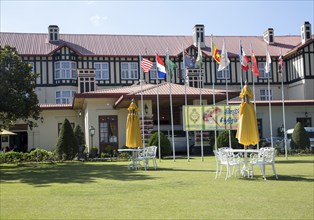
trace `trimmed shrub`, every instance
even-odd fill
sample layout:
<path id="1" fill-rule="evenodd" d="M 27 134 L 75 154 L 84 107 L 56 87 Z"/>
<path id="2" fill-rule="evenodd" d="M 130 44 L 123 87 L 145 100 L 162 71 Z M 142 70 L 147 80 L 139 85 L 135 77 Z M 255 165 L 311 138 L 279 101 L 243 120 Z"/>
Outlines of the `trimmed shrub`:
<path id="1" fill-rule="evenodd" d="M 227 130 L 224 131 L 219 133 L 219 134 L 217 138 L 217 146 L 218 148 L 225 147 L 229 147 L 229 131 Z M 231 131 L 231 144 L 232 148 L 238 148 L 238 141 L 235 137 L 235 132 L 233 131 Z"/>
<path id="2" fill-rule="evenodd" d="M 43 149 L 35 149 L 28 153 L 18 152 L 12 152 L 14 151 L 3 153 L 5 152 L 0 153 L 0 163 L 14 163 L 33 162 L 37 162 L 54 161 L 56 160 L 55 153 L 50 151 L 47 151 Z"/>
<path id="3" fill-rule="evenodd" d="M 171 154 L 171 145 L 169 140 L 165 135 L 165 134 L 161 132 L 160 135 L 160 140 L 161 156 L 167 156 Z M 149 138 L 148 142 L 148 146 L 159 146 L 158 143 L 158 132 L 156 132 Z M 157 155 L 159 155 L 158 150 L 157 148 Z"/>
<path id="4" fill-rule="evenodd" d="M 62 125 L 59 136 L 58 141 L 56 147 L 56 155 L 57 155 L 59 159 L 71 160 L 78 154 L 79 150 L 79 146 L 76 138 L 74 135 L 74 133 L 71 125 L 68 119 L 65 119 Z"/>
<path id="5" fill-rule="evenodd" d="M 292 134 L 291 139 L 290 145 L 291 149 L 298 149 L 302 150 L 309 149 L 310 147 L 310 142 L 308 134 L 305 130 L 303 126 L 299 121 L 295 126 Z"/>
<path id="6" fill-rule="evenodd" d="M 24 155 L 23 157 L 23 154 L 25 153 L 19 152 L 9 151 L 11 152 L 1 153 L 1 160 L 0 158 L 1 163 L 16 163 L 23 162 Z"/>
<path id="7" fill-rule="evenodd" d="M 74 132 L 74 135 L 76 138 L 79 146 L 84 146 L 85 144 L 85 140 L 84 133 L 79 125 L 76 125 L 73 132 Z"/>
<path id="8" fill-rule="evenodd" d="M 55 159 L 55 157 L 54 152 L 43 150 L 45 149 L 36 149 L 30 152 L 28 157 L 28 161 L 54 161 Z"/>

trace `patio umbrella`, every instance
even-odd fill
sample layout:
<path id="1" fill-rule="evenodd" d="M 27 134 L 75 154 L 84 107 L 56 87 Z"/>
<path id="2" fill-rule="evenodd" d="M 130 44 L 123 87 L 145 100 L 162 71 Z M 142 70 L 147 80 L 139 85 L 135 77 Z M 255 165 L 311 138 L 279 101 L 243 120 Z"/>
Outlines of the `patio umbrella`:
<path id="1" fill-rule="evenodd" d="M 13 135 L 17 135 L 17 134 L 7 130 L 3 129 L 1 130 L 0 131 L 0 135 L 7 136 Z"/>
<path id="2" fill-rule="evenodd" d="M 256 115 L 253 103 L 249 102 L 249 98 L 253 98 L 253 94 L 246 81 L 246 85 L 243 88 L 240 94 L 240 98 L 242 99 L 242 103 L 240 105 L 240 111 L 238 127 L 237 131 L 236 136 L 240 144 L 244 145 L 245 148 L 250 145 L 256 145 L 259 141 L 259 135 L 257 126 L 257 122 Z"/>
<path id="3" fill-rule="evenodd" d="M 128 109 L 128 113 L 126 127 L 126 146 L 129 148 L 135 148 L 142 147 L 142 139 L 140 131 L 140 123 L 138 114 L 138 110 L 137 106 L 134 102 L 134 99 L 132 99 L 132 101 Z"/>

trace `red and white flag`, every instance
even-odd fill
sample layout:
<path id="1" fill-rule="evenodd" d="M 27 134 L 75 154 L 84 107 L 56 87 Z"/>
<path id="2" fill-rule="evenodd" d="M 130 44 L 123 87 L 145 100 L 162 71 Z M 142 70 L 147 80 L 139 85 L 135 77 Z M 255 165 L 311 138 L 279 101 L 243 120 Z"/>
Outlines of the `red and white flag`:
<path id="1" fill-rule="evenodd" d="M 242 51 L 242 55 L 241 64 L 242 68 L 244 71 L 248 71 L 249 67 L 249 63 L 250 61 L 248 57 L 246 55 L 242 47 L 241 46 Z"/>
<path id="2" fill-rule="evenodd" d="M 152 67 L 153 66 L 153 62 L 152 62 L 147 59 L 143 58 L 141 62 L 141 68 L 142 68 L 144 73 L 148 73 Z"/>

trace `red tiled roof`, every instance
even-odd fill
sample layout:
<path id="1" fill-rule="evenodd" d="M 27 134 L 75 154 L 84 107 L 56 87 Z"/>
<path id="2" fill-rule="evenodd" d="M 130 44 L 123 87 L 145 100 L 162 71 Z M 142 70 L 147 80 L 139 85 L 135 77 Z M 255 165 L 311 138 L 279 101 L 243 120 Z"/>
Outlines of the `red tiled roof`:
<path id="1" fill-rule="evenodd" d="M 116 102 L 115 107 L 126 107 L 129 103 L 132 98 L 140 99 L 142 94 L 144 99 L 150 99 L 155 100 L 158 93 L 160 99 L 169 99 L 170 89 L 170 82 L 164 82 L 157 85 L 153 84 L 143 84 L 141 89 L 141 85 L 135 85 L 123 87 L 109 89 L 99 90 L 92 92 L 82 93 L 80 94 L 76 93 L 74 100 L 74 106 L 80 105 L 83 103 L 80 99 L 89 98 L 116 98 Z M 171 84 L 171 89 L 173 100 L 176 100 L 176 103 L 184 102 L 186 92 L 188 100 L 198 99 L 200 96 L 200 89 L 177 84 Z M 203 88 L 201 93 L 204 99 L 207 99 L 208 101 L 212 101 L 214 93 L 212 89 Z M 226 97 L 226 90 L 215 90 L 215 96 L 217 102 L 224 100 Z M 228 90 L 229 100 L 239 95 L 240 91 Z"/>
<path id="2" fill-rule="evenodd" d="M 182 53 L 183 47 L 186 48 L 193 46 L 193 41 L 192 36 L 165 36 L 143 35 L 111 35 L 65 34 L 60 34 L 60 41 L 56 43 L 49 43 L 47 39 L 48 34 L 24 33 L 0 33 L 1 47 L 8 45 L 15 47 L 20 55 L 49 55 L 59 48 L 67 46 L 82 56 L 136 56 L 145 54 L 149 57 L 154 57 L 156 52 L 165 57 L 166 49 L 169 48 L 169 56 L 177 56 Z M 234 57 L 238 55 L 239 47 L 239 41 L 241 40 L 243 48 L 247 55 L 251 54 L 249 50 L 251 44 L 256 56 L 265 56 L 267 44 L 264 41 L 262 36 L 214 36 L 213 40 L 220 51 L 224 39 L 226 43 L 226 48 L 230 57 Z M 281 47 L 283 56 L 300 44 L 301 40 L 300 36 L 274 36 L 275 44 L 269 45 L 269 51 L 271 56 L 279 56 Z M 206 48 L 202 49 L 204 54 L 211 57 L 211 37 L 207 36 L 205 39 Z"/>

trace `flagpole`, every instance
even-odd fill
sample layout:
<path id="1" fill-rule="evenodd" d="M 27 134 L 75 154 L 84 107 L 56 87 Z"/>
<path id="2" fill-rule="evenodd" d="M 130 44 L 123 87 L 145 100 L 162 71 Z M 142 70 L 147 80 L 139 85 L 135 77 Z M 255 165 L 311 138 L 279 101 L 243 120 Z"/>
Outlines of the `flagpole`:
<path id="1" fill-rule="evenodd" d="M 228 53 L 226 49 L 225 42 L 223 39 L 223 44 L 222 49 L 220 63 L 218 69 L 218 71 L 222 71 L 226 69 L 230 64 L 230 61 L 228 57 Z M 231 135 L 230 126 L 229 129 L 229 148 L 231 148 Z M 227 104 L 229 104 L 228 95 L 228 91 L 226 91 L 226 94 Z M 227 80 L 226 82 L 226 88 L 227 86 Z M 225 129 L 227 126 L 228 125 L 225 125 Z M 227 115 L 225 114 L 224 114 L 225 116 Z"/>
<path id="2" fill-rule="evenodd" d="M 182 43 L 183 55 L 183 70 L 184 70 L 183 74 L 185 74 L 184 84 L 185 96 L 185 106 L 187 106 L 187 98 L 186 85 L 187 87 L 186 82 L 187 76 L 186 71 L 185 56 L 185 52 L 183 44 Z M 190 131 L 186 130 L 186 134 L 187 140 L 186 138 L 187 148 L 187 154 L 188 162 L 190 162 L 190 154 L 189 150 L 190 152 L 189 145 L 189 132 Z"/>
<path id="3" fill-rule="evenodd" d="M 287 138 L 286 127 L 285 110 L 284 98 L 284 94 L 283 79 L 284 81 L 283 72 L 284 64 L 282 56 L 282 49 L 280 49 L 280 56 L 281 60 L 278 62 L 281 62 L 281 84 L 282 100 L 282 104 L 283 116 L 283 120 L 284 138 L 285 154 L 285 158 L 288 159 L 287 148 Z"/>
<path id="4" fill-rule="evenodd" d="M 200 105 L 202 110 L 201 112 L 203 116 L 202 101 L 202 78 L 201 74 L 202 70 L 202 59 L 201 61 L 202 57 L 200 53 L 199 55 L 200 52 L 201 54 L 200 45 L 200 38 L 198 38 L 198 56 L 199 60 L 200 58 L 199 63 L 199 80 L 200 96 Z M 201 135 L 201 160 L 204 161 L 203 143 L 203 125 L 201 128 L 201 133 L 200 131 Z"/>
<path id="5" fill-rule="evenodd" d="M 139 56 L 140 70 L 140 82 L 141 98 L 141 113 L 142 121 L 141 119 L 142 123 L 142 140 L 143 148 L 145 148 L 145 142 L 144 125 L 144 113 L 143 108 L 144 110 L 143 97 L 143 92 L 142 88 L 143 80 L 143 72 L 141 67 L 141 63 L 142 59 L 140 54 Z"/>
<path id="6" fill-rule="evenodd" d="M 174 134 L 174 130 L 173 119 L 173 115 L 172 98 L 172 89 L 171 87 L 172 75 L 170 67 L 170 62 L 169 51 L 167 47 L 166 62 L 169 78 L 169 83 L 170 97 L 169 95 L 170 101 L 170 107 L 171 121 L 172 137 L 172 144 L 173 154 L 173 158 L 174 162 L 176 161 L 175 158 L 175 151 Z"/>
<path id="7" fill-rule="evenodd" d="M 226 103 L 229 108 L 229 103 L 228 90 L 228 86 L 227 77 L 226 70 L 224 70 L 225 77 L 226 89 Z M 231 132 L 230 128 L 231 124 L 230 122 L 228 131 L 229 137 L 229 148 L 232 148 L 231 137 Z M 225 44 L 225 40 L 223 40 L 223 44 Z M 226 121 L 228 121 L 227 119 Z"/>
<path id="8" fill-rule="evenodd" d="M 228 108 L 229 106 L 229 102 L 228 91 L 228 87 L 227 76 L 226 71 L 224 71 L 225 73 L 226 93 L 226 102 Z M 230 122 L 228 131 L 229 137 L 229 148 L 232 148 L 231 139 L 231 130 L 230 128 L 231 124 Z M 227 119 L 226 122 L 228 121 Z M 227 118 L 227 115 L 226 116 Z"/>
<path id="9" fill-rule="evenodd" d="M 251 59 L 252 68 L 251 70 L 252 76 L 253 88 L 253 92 L 254 106 L 255 114 L 257 114 L 256 103 L 255 87 L 255 82 L 254 75 L 253 71 L 254 73 L 254 68 L 255 68 L 253 60 L 252 61 L 253 55 L 252 44 L 250 44 L 250 50 L 252 54 Z M 257 144 L 257 149 L 259 149 L 259 141 Z"/>
<path id="10" fill-rule="evenodd" d="M 216 80 L 215 75 L 215 70 L 214 63 L 216 62 L 212 62 L 213 60 L 213 35 L 211 35 L 211 39 L 212 51 L 212 55 L 211 62 L 213 63 L 213 67 L 212 70 L 213 68 L 212 80 L 213 96 L 213 102 L 214 110 L 216 105 L 215 100 L 215 78 Z M 217 124 L 215 123 L 214 137 L 215 139 L 215 150 L 217 150 Z M 216 120 L 216 113 L 214 113 L 215 117 Z"/>
<path id="11" fill-rule="evenodd" d="M 270 92 L 270 82 L 271 66 L 271 57 L 268 69 L 269 67 L 268 78 L 268 94 L 269 108 L 270 124 L 270 128 L 271 142 L 271 146 L 273 149 L 273 139 L 272 124 L 272 120 L 271 107 Z M 268 45 L 267 47 L 266 62 L 266 66 L 268 62 L 269 61 L 267 61 L 269 53 L 268 49 Z"/>
<path id="12" fill-rule="evenodd" d="M 239 40 L 240 54 L 240 76 L 241 90 L 243 85 L 242 84 L 243 78 L 242 80 L 242 75 L 243 73 L 241 61 L 242 57 L 242 49 L 241 40 Z"/>
<path id="13" fill-rule="evenodd" d="M 155 55 L 156 61 L 156 75 L 157 81 L 156 79 L 157 83 L 156 82 L 157 86 L 157 113 L 158 129 L 158 144 L 159 158 L 159 162 L 161 162 L 161 155 L 160 138 L 160 123 L 159 106 L 159 77 L 157 65 L 157 53 L 155 50 L 156 56 Z"/>

